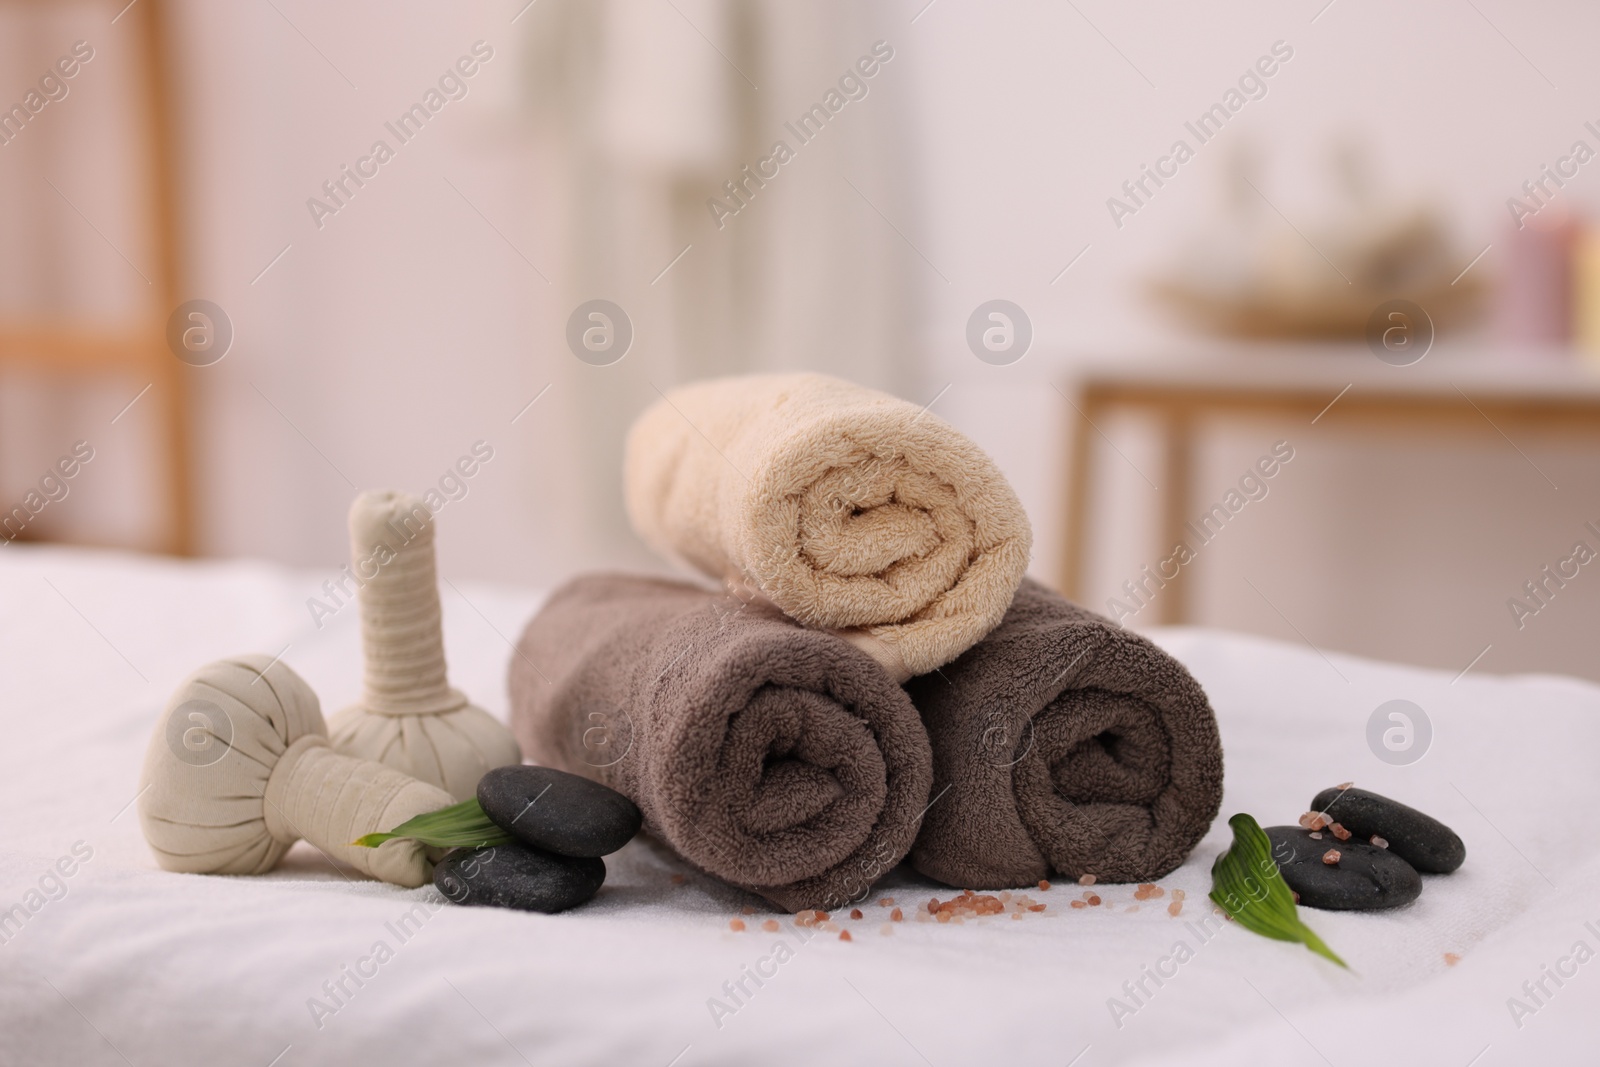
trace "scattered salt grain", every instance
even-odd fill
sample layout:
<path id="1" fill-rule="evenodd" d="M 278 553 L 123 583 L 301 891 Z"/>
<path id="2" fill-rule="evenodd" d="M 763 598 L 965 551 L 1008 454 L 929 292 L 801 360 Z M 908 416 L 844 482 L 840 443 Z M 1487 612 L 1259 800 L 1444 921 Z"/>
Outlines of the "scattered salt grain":
<path id="1" fill-rule="evenodd" d="M 1340 861 L 1341 853 L 1336 849 L 1329 849 L 1322 855 L 1322 862 L 1327 865 L 1335 865 Z"/>
<path id="2" fill-rule="evenodd" d="M 960 922 L 967 917 L 978 917 L 999 914 L 1005 910 L 1005 904 L 995 896 L 968 891 L 961 895 L 943 902 L 931 901 L 929 911 L 940 922 Z"/>
<path id="3" fill-rule="evenodd" d="M 885 897 L 880 899 L 878 903 L 880 907 L 890 907 L 894 905 L 895 901 L 893 897 Z"/>
<path id="4" fill-rule="evenodd" d="M 768 919 L 762 925 L 762 929 L 768 932 L 778 932 L 781 928 L 779 923 L 775 920 Z"/>
<path id="5" fill-rule="evenodd" d="M 1319 832 L 1314 831 L 1309 834 L 1309 838 L 1316 840 L 1324 840 L 1324 835 Z"/>
<path id="6" fill-rule="evenodd" d="M 899 922 L 903 921 L 903 913 L 901 908 L 895 907 L 890 913 L 890 920 L 893 922 Z"/>
<path id="7" fill-rule="evenodd" d="M 1047 891 L 1051 888 L 1051 884 L 1046 880 L 1041 879 L 1037 886 L 1040 891 Z"/>
<path id="8" fill-rule="evenodd" d="M 847 930 L 840 931 L 839 940 L 848 942 L 853 940 L 851 933 Z"/>
<path id="9" fill-rule="evenodd" d="M 737 932 L 742 932 L 746 929 L 745 924 L 741 919 L 732 919 L 729 924 L 731 930 Z"/>
<path id="10" fill-rule="evenodd" d="M 1458 954 L 1446 952 L 1443 957 L 1446 965 L 1452 967 L 1459 963 L 1461 958 Z"/>
<path id="11" fill-rule="evenodd" d="M 1341 841 L 1349 840 L 1352 835 L 1350 831 L 1338 823 L 1333 823 L 1330 827 L 1331 832 L 1333 833 L 1334 837 Z"/>
<path id="12" fill-rule="evenodd" d="M 1091 886 L 1095 884 L 1097 880 L 1095 874 L 1084 874 L 1079 877 L 1077 881 L 1080 886 Z"/>
<path id="13" fill-rule="evenodd" d="M 1375 847 L 1386 850 L 1389 846 L 1388 841 L 1382 837 L 1375 834 L 1370 837 L 1370 843 Z"/>
<path id="14" fill-rule="evenodd" d="M 1353 786 L 1353 782 L 1348 781 L 1338 785 L 1336 788 L 1342 791 L 1350 789 Z"/>
<path id="15" fill-rule="evenodd" d="M 1069 901 L 1072 908 L 1079 909 L 1087 907 L 1086 901 L 1080 900 Z"/>
<path id="16" fill-rule="evenodd" d="M 853 920 L 859 920 L 863 918 L 863 912 L 859 909 L 852 909 L 850 913 L 850 918 Z"/>
<path id="17" fill-rule="evenodd" d="M 1177 897 L 1175 892 L 1174 899 L 1170 902 L 1167 909 L 1169 916 L 1176 917 L 1180 915 L 1183 907 L 1183 903 L 1182 899 Z"/>
<path id="18" fill-rule="evenodd" d="M 1316 831 L 1327 827 L 1331 821 L 1324 812 L 1308 811 L 1301 815 L 1298 821 L 1300 826 L 1306 829 Z"/>
<path id="19" fill-rule="evenodd" d="M 1091 893 L 1087 896 L 1086 901 L 1089 906 L 1099 906 L 1102 902 L 1100 897 L 1096 894 Z"/>

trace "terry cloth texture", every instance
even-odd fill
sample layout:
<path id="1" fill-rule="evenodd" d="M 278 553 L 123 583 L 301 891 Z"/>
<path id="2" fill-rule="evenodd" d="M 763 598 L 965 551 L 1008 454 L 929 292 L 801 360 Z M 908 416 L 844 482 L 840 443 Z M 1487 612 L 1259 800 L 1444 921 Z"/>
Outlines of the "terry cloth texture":
<path id="1" fill-rule="evenodd" d="M 651 547 L 732 585 L 752 588 L 806 626 L 840 632 L 875 658 L 900 682 L 948 663 L 999 623 L 1028 564 L 1032 532 L 1019 500 L 990 458 L 965 437 L 924 409 L 894 397 L 824 375 L 738 376 L 673 389 L 640 416 L 629 432 L 625 463 L 625 501 L 634 528 Z"/>
<path id="2" fill-rule="evenodd" d="M 1207 831 L 1220 806 L 1223 768 L 1219 732 L 1202 688 L 1182 665 L 1148 641 L 1026 579 L 999 628 L 953 663 L 906 686 L 928 729 L 934 752 L 934 797 L 911 856 L 917 871 L 950 885 L 973 888 L 1025 887 L 1053 873 L 1075 878 L 1089 873 L 1106 882 L 1150 881 L 1177 868 Z"/>
<path id="3" fill-rule="evenodd" d="M 374 877 L 412 888 L 431 881 L 433 867 L 423 846 L 411 839 L 392 839 L 374 850 L 349 844 L 364 834 L 389 830 L 411 818 L 453 804 L 450 794 L 380 764 L 339 754 L 329 747 L 317 696 L 291 668 L 264 655 L 246 655 L 209 664 L 186 679 L 172 696 L 147 748 L 138 805 L 143 832 L 160 866 L 169 871 L 217 874 L 262 874 L 272 869 L 296 840 L 304 837 L 329 856 Z"/>
<path id="4" fill-rule="evenodd" d="M 661 580 L 601 575 L 578 578 L 553 594 L 522 634 L 509 676 L 513 729 L 532 761 L 583 775 L 623 792 L 641 807 L 647 828 L 704 871 L 760 894 L 783 909 L 833 909 L 858 898 L 908 853 L 929 795 L 932 752 L 911 700 L 868 656 L 837 637 L 803 628 L 768 605 Z"/>

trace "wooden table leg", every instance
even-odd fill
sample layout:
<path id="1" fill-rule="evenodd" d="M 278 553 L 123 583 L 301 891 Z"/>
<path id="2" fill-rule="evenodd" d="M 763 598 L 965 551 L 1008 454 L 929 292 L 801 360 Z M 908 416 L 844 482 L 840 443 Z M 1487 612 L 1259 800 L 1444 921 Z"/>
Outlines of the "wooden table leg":
<path id="1" fill-rule="evenodd" d="M 143 50 L 143 71 L 148 122 L 151 209 L 158 254 L 154 294 L 156 301 L 155 329 L 161 330 L 168 316 L 185 296 L 183 288 L 188 280 L 184 259 L 185 239 L 178 136 L 180 85 L 173 84 L 177 50 L 174 39 L 176 13 L 168 0 L 146 0 L 132 16 L 138 20 Z M 188 388 L 194 372 L 167 351 L 163 333 L 153 338 L 162 416 L 157 430 L 165 462 L 167 502 L 162 542 L 165 550 L 178 555 L 192 555 L 196 549 L 196 520 L 194 490 L 195 459 L 191 454 L 191 408 Z"/>
<path id="2" fill-rule="evenodd" d="M 1193 455 L 1195 438 L 1192 414 L 1187 408 L 1168 406 L 1161 409 L 1163 447 L 1164 451 L 1161 496 L 1160 528 L 1162 540 L 1157 564 L 1172 555 L 1175 547 L 1190 540 L 1186 525 L 1190 520 L 1190 501 L 1194 462 Z M 1188 573 L 1192 565 L 1180 569 L 1176 578 L 1170 579 L 1157 596 L 1157 621 L 1165 626 L 1190 622 L 1189 588 L 1192 578 Z"/>
<path id="3" fill-rule="evenodd" d="M 1069 399 L 1070 452 L 1066 490 L 1067 509 L 1060 581 L 1063 595 L 1076 602 L 1081 602 L 1085 586 L 1084 563 L 1087 555 L 1088 513 L 1094 457 L 1092 411 L 1096 404 L 1095 396 L 1084 391 L 1076 402 Z"/>

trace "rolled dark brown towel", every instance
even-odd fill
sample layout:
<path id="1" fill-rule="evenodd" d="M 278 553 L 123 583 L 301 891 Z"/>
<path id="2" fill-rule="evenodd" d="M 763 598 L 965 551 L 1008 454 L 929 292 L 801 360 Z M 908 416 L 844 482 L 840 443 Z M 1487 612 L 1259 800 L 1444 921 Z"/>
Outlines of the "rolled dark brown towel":
<path id="1" fill-rule="evenodd" d="M 533 761 L 590 777 L 626 794 L 643 810 L 647 828 L 701 869 L 760 894 L 786 910 L 834 909 L 858 897 L 908 853 L 929 795 L 932 757 L 926 734 L 908 697 L 869 656 L 839 637 L 804 628 L 770 606 L 667 581 L 604 575 L 579 578 L 555 592 L 525 630 L 512 661 L 510 684 L 513 730 Z"/>
<path id="2" fill-rule="evenodd" d="M 949 885 L 972 888 L 1022 887 L 1054 874 L 1113 882 L 1150 881 L 1177 868 L 1207 831 L 1221 804 L 1222 756 L 1216 721 L 1204 693 L 1185 668 L 1150 642 L 1028 580 L 1023 583 L 1001 625 L 951 664 L 906 685 L 928 729 L 934 752 L 934 797 L 911 855 L 917 871 Z"/>

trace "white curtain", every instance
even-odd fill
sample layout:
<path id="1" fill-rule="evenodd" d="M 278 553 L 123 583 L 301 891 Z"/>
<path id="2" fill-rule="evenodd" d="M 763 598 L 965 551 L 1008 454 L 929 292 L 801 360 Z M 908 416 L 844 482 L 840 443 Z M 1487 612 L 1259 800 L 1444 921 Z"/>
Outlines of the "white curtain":
<path id="1" fill-rule="evenodd" d="M 561 412 L 583 475 L 585 546 L 595 558 L 644 560 L 623 518 L 619 486 L 622 438 L 632 417 L 672 383 L 710 376 L 765 370 L 817 370 L 898 392 L 914 391 L 912 250 L 918 210 L 907 176 L 906 61 L 875 62 L 869 79 L 854 68 L 891 25 L 881 4 L 831 0 L 803 5 L 772 0 L 546 0 L 528 11 L 527 94 L 539 142 L 552 153 L 562 193 L 549 208 L 564 213 L 564 260 L 552 280 L 568 309 L 598 297 L 620 304 L 633 323 L 636 338 L 626 358 L 611 367 L 593 367 L 570 357 L 560 364 Z M 763 187 L 748 182 L 745 207 L 719 224 L 707 200 L 733 204 L 723 186 L 769 156 L 780 139 L 794 154 Z M 803 144 L 786 125 L 822 101 L 847 73 L 861 86 L 820 133 Z"/>

